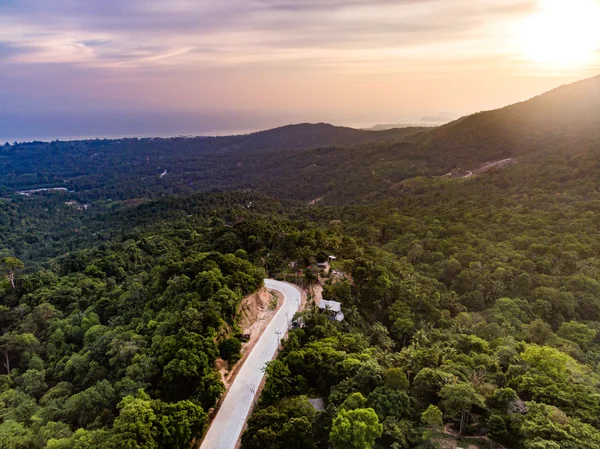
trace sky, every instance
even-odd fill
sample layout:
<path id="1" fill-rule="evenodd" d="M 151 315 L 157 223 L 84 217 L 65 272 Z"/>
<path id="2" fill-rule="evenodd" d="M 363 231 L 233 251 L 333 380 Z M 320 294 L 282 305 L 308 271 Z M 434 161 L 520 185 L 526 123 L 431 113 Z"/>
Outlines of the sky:
<path id="1" fill-rule="evenodd" d="M 0 0 L 0 141 L 87 137 L 196 135 L 244 132 L 300 122 L 324 122 L 352 126 L 369 126 L 380 123 L 420 123 L 422 116 L 456 117 L 524 100 L 560 85 L 600 74 L 600 0 L 147 0 Z"/>

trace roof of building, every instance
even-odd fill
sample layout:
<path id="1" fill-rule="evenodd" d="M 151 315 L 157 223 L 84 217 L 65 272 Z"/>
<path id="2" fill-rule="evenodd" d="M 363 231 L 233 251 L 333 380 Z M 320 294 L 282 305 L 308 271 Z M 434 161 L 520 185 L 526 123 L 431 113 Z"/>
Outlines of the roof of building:
<path id="1" fill-rule="evenodd" d="M 325 404 L 323 399 L 321 398 L 317 398 L 313 399 L 309 399 L 308 402 L 312 405 L 315 410 L 320 411 L 325 410 Z"/>
<path id="2" fill-rule="evenodd" d="M 322 310 L 326 310 L 327 309 L 334 312 L 341 312 L 341 303 L 335 301 L 331 301 L 323 300 L 318 303 L 318 308 Z"/>

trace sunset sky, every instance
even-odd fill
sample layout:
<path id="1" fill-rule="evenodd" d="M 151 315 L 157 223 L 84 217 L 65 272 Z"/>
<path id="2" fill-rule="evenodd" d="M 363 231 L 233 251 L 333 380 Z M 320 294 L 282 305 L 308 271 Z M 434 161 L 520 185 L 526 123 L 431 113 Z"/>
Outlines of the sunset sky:
<path id="1" fill-rule="evenodd" d="M 0 140 L 89 136 L 202 134 L 256 130 L 297 122 L 328 122 L 341 125 L 364 126 L 380 123 L 418 123 L 422 116 L 449 115 L 458 116 L 523 100 L 565 83 L 600 74 L 600 0 L 163 0 L 0 0 Z"/>

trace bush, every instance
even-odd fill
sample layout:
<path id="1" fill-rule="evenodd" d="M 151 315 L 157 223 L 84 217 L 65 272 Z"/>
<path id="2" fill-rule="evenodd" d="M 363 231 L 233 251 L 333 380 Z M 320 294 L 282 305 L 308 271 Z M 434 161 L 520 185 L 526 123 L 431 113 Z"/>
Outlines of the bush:
<path id="1" fill-rule="evenodd" d="M 241 357 L 241 343 L 236 337 L 232 337 L 222 341 L 219 346 L 220 355 L 224 360 L 228 361 L 230 365 L 234 365 Z"/>

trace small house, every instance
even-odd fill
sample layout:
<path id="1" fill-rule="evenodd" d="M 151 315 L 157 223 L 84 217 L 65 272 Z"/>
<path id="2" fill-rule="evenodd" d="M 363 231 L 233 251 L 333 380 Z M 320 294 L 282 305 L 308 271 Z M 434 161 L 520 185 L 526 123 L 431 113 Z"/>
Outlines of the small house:
<path id="1" fill-rule="evenodd" d="M 334 301 L 323 300 L 318 303 L 318 307 L 321 312 L 327 313 L 331 320 L 334 320 L 340 322 L 344 320 L 344 315 L 341 309 L 341 303 Z"/>

